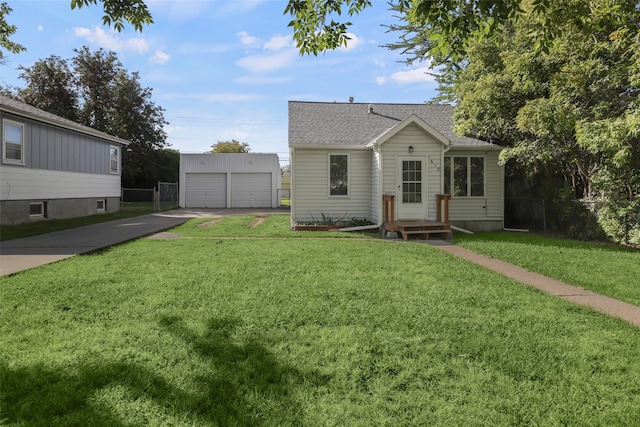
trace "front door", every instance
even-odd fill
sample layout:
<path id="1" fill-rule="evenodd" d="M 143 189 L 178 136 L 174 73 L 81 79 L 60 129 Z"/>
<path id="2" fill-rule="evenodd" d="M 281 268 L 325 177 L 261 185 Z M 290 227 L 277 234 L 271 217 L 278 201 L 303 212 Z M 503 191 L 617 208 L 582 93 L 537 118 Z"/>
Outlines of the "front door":
<path id="1" fill-rule="evenodd" d="M 397 158 L 397 172 L 398 170 L 396 198 L 397 214 L 398 220 L 422 220 L 426 219 L 426 174 L 425 167 L 426 159 L 421 156 L 405 156 Z"/>

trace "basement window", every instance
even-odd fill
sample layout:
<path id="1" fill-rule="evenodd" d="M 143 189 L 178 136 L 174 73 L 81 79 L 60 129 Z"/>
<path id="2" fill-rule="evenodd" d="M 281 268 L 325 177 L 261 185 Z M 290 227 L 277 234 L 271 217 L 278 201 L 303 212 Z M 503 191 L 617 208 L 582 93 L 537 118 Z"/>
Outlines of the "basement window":
<path id="1" fill-rule="evenodd" d="M 45 202 L 31 202 L 29 207 L 30 217 L 33 218 L 46 218 L 47 216 L 47 203 Z"/>
<path id="2" fill-rule="evenodd" d="M 106 212 L 106 199 L 99 199 L 101 200 L 97 200 L 97 212 Z"/>

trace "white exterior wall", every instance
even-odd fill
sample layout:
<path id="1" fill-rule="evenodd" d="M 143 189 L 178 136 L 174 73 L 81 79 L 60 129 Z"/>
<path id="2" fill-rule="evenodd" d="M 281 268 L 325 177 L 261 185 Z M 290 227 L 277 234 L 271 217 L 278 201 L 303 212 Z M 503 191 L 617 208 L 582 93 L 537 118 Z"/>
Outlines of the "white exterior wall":
<path id="1" fill-rule="evenodd" d="M 494 151 L 486 152 L 475 150 L 466 150 L 452 149 L 444 155 L 447 156 L 462 156 L 485 157 L 485 191 L 484 196 L 478 197 L 452 197 L 449 205 L 450 217 L 450 221 L 502 221 L 504 208 L 503 204 L 504 198 L 503 184 L 504 182 L 504 167 L 498 164 L 499 151 Z"/>
<path id="2" fill-rule="evenodd" d="M 27 200 L 72 199 L 100 197 L 121 197 L 121 175 L 89 174 L 85 173 L 67 172 L 39 169 L 32 169 L 21 166 L 2 165 L 2 171 L 0 175 L 0 185 L 1 197 L 3 201 Z"/>
<path id="3" fill-rule="evenodd" d="M 398 199 L 402 197 L 401 191 L 398 187 L 397 176 L 397 169 L 398 157 L 422 157 L 425 161 L 425 165 L 427 182 L 426 189 L 423 189 L 423 195 L 426 199 L 427 203 L 426 219 L 436 220 L 436 194 L 441 193 L 441 155 L 444 144 L 416 124 L 410 124 L 387 141 L 381 145 L 383 160 L 383 185 L 382 194 L 396 194 L 396 219 L 397 213 Z M 409 154 L 409 146 L 414 146 L 414 152 Z"/>
<path id="4" fill-rule="evenodd" d="M 247 153 L 221 153 L 219 154 L 180 154 L 179 205 L 185 208 L 186 180 L 186 173 L 227 173 L 226 182 L 227 188 L 226 192 L 227 198 L 226 207 L 232 207 L 232 178 L 234 173 L 271 173 L 271 208 L 279 207 L 279 189 L 281 180 L 279 160 L 277 154 Z"/>
<path id="5" fill-rule="evenodd" d="M 291 196 L 292 204 L 292 222 L 306 222 L 321 219 L 323 214 L 334 219 L 370 218 L 371 213 L 372 151 L 368 149 L 338 149 L 296 148 L 291 150 L 292 184 Z M 349 154 L 348 196 L 329 196 L 329 154 Z"/>

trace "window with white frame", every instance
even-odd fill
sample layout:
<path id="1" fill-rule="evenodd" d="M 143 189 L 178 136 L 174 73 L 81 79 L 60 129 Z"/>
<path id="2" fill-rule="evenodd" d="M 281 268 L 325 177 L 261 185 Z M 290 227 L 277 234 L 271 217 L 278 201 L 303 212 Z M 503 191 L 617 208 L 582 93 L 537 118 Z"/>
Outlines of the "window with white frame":
<path id="1" fill-rule="evenodd" d="M 119 167 L 120 163 L 120 151 L 119 147 L 115 146 L 110 146 L 110 173 L 114 174 L 118 174 L 120 171 Z"/>
<path id="2" fill-rule="evenodd" d="M 5 163 L 24 165 L 25 156 L 24 137 L 24 124 L 5 119 L 3 120 L 2 137 L 3 161 Z"/>
<path id="3" fill-rule="evenodd" d="M 106 199 L 101 199 L 97 200 L 97 212 L 105 212 L 106 210 Z"/>
<path id="4" fill-rule="evenodd" d="M 466 156 L 448 156 L 444 158 L 444 193 L 454 196 L 463 197 L 469 196 L 473 197 L 484 196 L 484 157 Z"/>
<path id="5" fill-rule="evenodd" d="M 329 196 L 349 196 L 348 185 L 349 158 L 349 154 L 329 154 Z"/>
<path id="6" fill-rule="evenodd" d="M 29 206 L 29 211 L 31 219 L 32 218 L 45 218 L 47 215 L 47 203 L 45 202 L 31 202 Z"/>

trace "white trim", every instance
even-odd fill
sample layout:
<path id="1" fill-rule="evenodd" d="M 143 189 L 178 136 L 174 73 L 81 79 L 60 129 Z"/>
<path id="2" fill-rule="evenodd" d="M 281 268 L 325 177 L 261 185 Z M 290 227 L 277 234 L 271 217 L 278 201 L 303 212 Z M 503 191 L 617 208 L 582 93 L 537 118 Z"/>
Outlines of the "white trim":
<path id="1" fill-rule="evenodd" d="M 14 120 L 3 118 L 2 123 L 2 162 L 6 164 L 19 165 L 25 165 L 25 157 L 26 145 L 24 131 L 25 131 L 25 127 L 24 123 L 18 122 Z M 6 125 L 14 126 L 20 128 L 20 135 L 21 139 L 20 144 L 20 158 L 19 160 L 6 157 L 7 152 Z"/>
<path id="2" fill-rule="evenodd" d="M 396 167 L 396 202 L 395 204 L 397 212 L 396 216 L 398 220 L 423 220 L 428 218 L 428 180 L 427 157 L 418 155 L 395 155 Z M 403 176 L 402 161 L 421 161 L 421 166 L 420 170 L 421 174 L 421 202 L 403 203 Z"/>
<path id="3" fill-rule="evenodd" d="M 289 144 L 290 148 L 316 149 L 329 150 L 365 150 L 371 148 L 365 145 L 355 144 L 318 144 L 316 143 L 312 144 L 298 143 L 296 144 Z"/>
<path id="4" fill-rule="evenodd" d="M 451 143 L 445 136 L 423 120 L 414 113 L 393 127 L 389 129 L 372 141 L 365 145 L 368 147 L 378 146 L 386 142 L 405 128 L 411 124 L 415 124 L 422 128 L 426 132 L 430 134 L 434 137 L 446 147 L 450 147 Z"/>
<path id="5" fill-rule="evenodd" d="M 350 184 L 351 186 L 350 178 L 351 170 L 350 157 L 350 153 L 333 153 L 329 152 L 327 155 L 327 165 L 328 169 L 327 180 L 327 194 L 329 198 L 349 198 L 351 194 L 350 191 Z M 343 195 L 331 195 L 331 156 L 347 156 L 347 175 L 346 180 L 347 194 Z"/>
<path id="6" fill-rule="evenodd" d="M 110 145 L 109 150 L 109 168 L 110 174 L 117 175 L 119 175 L 121 170 L 121 147 L 119 146 L 114 145 Z M 116 150 L 116 169 L 115 171 L 112 167 L 112 160 L 111 156 L 113 150 Z"/>
<path id="7" fill-rule="evenodd" d="M 38 202 L 30 202 L 29 207 L 29 217 L 32 218 L 46 218 L 46 203 L 45 201 L 42 201 Z M 39 205 L 40 207 L 40 212 L 36 214 L 32 214 L 31 211 L 32 206 L 37 206 Z"/>

